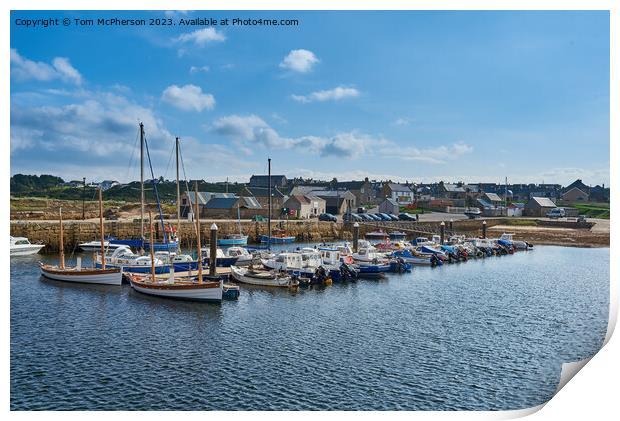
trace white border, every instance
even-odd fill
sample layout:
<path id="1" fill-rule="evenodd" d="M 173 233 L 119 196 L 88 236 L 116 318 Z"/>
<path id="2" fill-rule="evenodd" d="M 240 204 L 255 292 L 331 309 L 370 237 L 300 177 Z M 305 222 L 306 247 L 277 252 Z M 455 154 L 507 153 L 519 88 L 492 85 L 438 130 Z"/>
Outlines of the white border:
<path id="1" fill-rule="evenodd" d="M 475 1 L 455 0 L 435 0 L 402 2 L 394 0 L 371 1 L 314 0 L 283 1 L 279 0 L 237 0 L 197 1 L 193 0 L 171 1 L 102 0 L 85 3 L 72 0 L 50 1 L 7 0 L 3 3 L 5 10 L 2 20 L 3 52 L 0 56 L 2 68 L 2 96 L 5 104 L 0 121 L 3 129 L 5 153 L 1 157 L 5 175 L 1 186 L 3 197 L 8 198 L 10 173 L 9 119 L 10 95 L 9 63 L 10 33 L 10 10 L 166 10 L 170 9 L 205 10 L 575 10 L 611 10 L 611 102 L 610 161 L 611 185 L 615 186 L 618 181 L 618 172 L 614 170 L 618 155 L 618 123 L 620 119 L 618 96 L 620 90 L 618 60 L 618 29 L 620 8 L 615 1 L 547 0 L 479 0 Z M 579 373 L 577 379 L 569 383 L 539 412 L 534 416 L 540 419 L 556 419 L 609 418 L 618 414 L 617 381 L 619 348 L 617 338 L 613 339 L 611 335 L 617 319 L 618 304 L 616 236 L 615 222 L 611 231 L 611 296 L 610 325 L 606 339 L 607 345 L 588 363 L 588 368 Z M 520 411 L 488 412 L 336 412 L 321 413 L 279 412 L 263 415 L 275 419 L 287 419 L 294 418 L 309 419 L 317 416 L 331 418 L 371 418 L 388 417 L 396 419 L 426 419 L 431 418 L 502 419 L 523 416 L 538 411 L 542 406 Z M 40 416 L 47 418 L 77 418 L 88 417 L 106 419 L 110 417 L 131 418 L 138 416 L 158 419 L 172 417 L 203 419 L 207 416 L 219 419 L 257 418 L 263 416 L 261 412 L 223 413 L 152 412 L 148 413 L 124 412 L 107 413 L 103 412 L 40 413 L 11 412 L 10 417 L 27 419 Z M 6 248 L 0 256 L 5 275 L 4 280 L 4 306 L 2 327 L 5 339 L 2 351 L 5 363 L 2 367 L 4 408 L 7 412 L 10 406 L 9 372 L 10 319 L 9 254 Z M 9 201 L 1 209 L 3 221 L 9 221 Z M 611 214 L 614 220 L 617 216 L 615 194 L 612 194 Z M 7 238 L 9 225 L 4 223 L 0 234 Z M 581 364 L 568 365 L 573 369 Z"/>

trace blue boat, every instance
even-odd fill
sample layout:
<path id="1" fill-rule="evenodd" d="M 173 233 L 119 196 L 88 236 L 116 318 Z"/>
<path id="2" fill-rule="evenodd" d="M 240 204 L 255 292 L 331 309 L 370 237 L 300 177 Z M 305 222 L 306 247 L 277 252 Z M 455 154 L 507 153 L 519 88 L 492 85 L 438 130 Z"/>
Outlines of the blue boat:
<path id="1" fill-rule="evenodd" d="M 218 239 L 217 241 L 217 245 L 222 246 L 243 246 L 247 245 L 248 237 L 247 235 L 232 234 L 232 235 L 227 236 L 226 238 Z"/>
<path id="2" fill-rule="evenodd" d="M 110 239 L 110 244 L 122 245 L 126 245 L 135 249 L 141 249 L 146 250 L 150 249 L 150 243 L 148 240 L 138 239 Z M 165 243 L 159 243 L 155 242 L 153 245 L 154 251 L 176 251 L 178 248 L 178 241 L 174 240 L 171 240 Z"/>
<path id="3" fill-rule="evenodd" d="M 296 237 L 293 236 L 277 235 L 276 236 L 272 235 L 270 240 L 269 236 L 265 235 L 260 235 L 259 239 L 261 243 L 274 244 L 285 244 L 292 243 L 295 241 Z"/>
<path id="4" fill-rule="evenodd" d="M 358 270 L 359 277 L 376 278 L 383 277 L 383 273 L 390 272 L 391 268 L 390 264 L 371 264 L 369 265 L 358 265 L 354 267 Z"/>

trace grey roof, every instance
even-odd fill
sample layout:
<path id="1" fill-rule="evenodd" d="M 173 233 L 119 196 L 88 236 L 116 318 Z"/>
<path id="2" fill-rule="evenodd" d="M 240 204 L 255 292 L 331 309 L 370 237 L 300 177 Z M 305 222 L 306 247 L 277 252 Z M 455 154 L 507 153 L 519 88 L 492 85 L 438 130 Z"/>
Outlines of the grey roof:
<path id="1" fill-rule="evenodd" d="M 550 199 L 545 197 L 532 197 L 531 200 L 535 201 L 539 206 L 544 207 L 551 207 L 555 208 L 556 204 Z"/>
<path id="2" fill-rule="evenodd" d="M 563 194 L 564 195 L 565 195 L 574 190 L 575 190 L 585 195 L 588 195 L 588 193 L 577 187 L 572 187 Z"/>
<path id="3" fill-rule="evenodd" d="M 242 202 L 239 206 L 244 207 L 250 209 L 261 209 L 262 207 L 255 197 L 241 197 Z"/>
<path id="4" fill-rule="evenodd" d="M 316 191 L 312 191 L 311 193 L 316 196 L 320 198 L 334 197 L 338 197 L 343 198 L 349 196 L 355 197 L 350 191 L 346 190 L 347 191 L 337 190 L 320 190 Z"/>
<path id="5" fill-rule="evenodd" d="M 215 197 L 210 199 L 207 203 L 205 207 L 208 209 L 230 209 L 236 207 L 239 199 L 237 197 L 227 198 L 219 198 Z"/>
<path id="6" fill-rule="evenodd" d="M 338 188 L 344 188 L 350 190 L 360 190 L 362 186 L 367 182 L 365 181 L 349 181 L 345 182 L 338 182 L 334 185 Z"/>
<path id="7" fill-rule="evenodd" d="M 290 195 L 303 195 L 310 194 L 313 192 L 326 190 L 326 187 L 307 185 L 298 185 L 300 186 L 295 186 L 290 193 Z"/>
<path id="8" fill-rule="evenodd" d="M 386 202 L 388 202 L 394 206 L 400 206 L 398 202 L 395 200 L 391 198 L 387 198 L 383 201 Z"/>
<path id="9" fill-rule="evenodd" d="M 388 183 L 388 188 L 389 186 L 390 190 L 400 192 L 410 192 L 412 191 L 410 187 L 409 186 L 396 183 Z"/>
<path id="10" fill-rule="evenodd" d="M 457 185 L 453 184 L 444 184 L 444 187 L 447 192 L 451 192 L 460 193 L 465 192 L 464 188 L 462 187 L 458 187 Z"/>
<path id="11" fill-rule="evenodd" d="M 494 202 L 495 201 L 502 201 L 501 197 L 498 194 L 494 193 L 485 193 L 485 196 L 490 200 Z"/>
<path id="12" fill-rule="evenodd" d="M 247 185 L 246 190 L 254 196 L 257 197 L 269 197 L 269 189 L 266 187 L 258 187 L 248 186 Z M 285 197 L 285 195 L 281 191 L 274 187 L 272 187 L 271 191 L 272 197 Z"/>
<path id="13" fill-rule="evenodd" d="M 204 205 L 213 198 L 234 198 L 237 196 L 233 193 L 205 192 L 198 192 L 199 205 Z M 191 191 L 192 192 L 186 192 L 192 204 L 196 204 L 195 197 L 195 192 Z"/>
<path id="14" fill-rule="evenodd" d="M 251 175 L 249 186 L 256 187 L 269 187 L 269 175 Z M 273 186 L 278 185 L 282 185 L 286 184 L 287 180 L 284 175 L 271 175 L 271 185 Z"/>

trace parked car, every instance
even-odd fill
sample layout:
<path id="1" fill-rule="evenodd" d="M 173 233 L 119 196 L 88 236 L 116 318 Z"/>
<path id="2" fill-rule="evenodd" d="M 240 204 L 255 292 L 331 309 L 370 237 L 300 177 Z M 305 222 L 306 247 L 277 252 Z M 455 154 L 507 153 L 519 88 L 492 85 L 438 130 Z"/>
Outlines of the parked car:
<path id="1" fill-rule="evenodd" d="M 397 215 L 392 214 L 388 214 L 388 215 L 391 219 L 393 221 L 399 221 L 399 219 Z"/>
<path id="2" fill-rule="evenodd" d="M 369 213 L 367 214 L 372 220 L 377 221 L 382 221 L 382 218 L 375 214 L 371 214 Z"/>
<path id="3" fill-rule="evenodd" d="M 356 215 L 362 219 L 362 220 L 367 221 L 374 221 L 374 219 L 367 214 L 363 213 L 362 214 L 358 214 Z"/>
<path id="4" fill-rule="evenodd" d="M 358 207 L 357 209 L 357 213 L 359 214 L 366 213 L 366 211 L 367 211 L 365 207 Z"/>
<path id="5" fill-rule="evenodd" d="M 383 213 L 377 213 L 374 215 L 376 215 L 384 221 L 391 221 L 391 219 L 387 214 Z"/>
<path id="6" fill-rule="evenodd" d="M 547 212 L 546 215 L 549 218 L 561 218 L 566 216 L 566 214 L 564 208 L 554 208 Z"/>
<path id="7" fill-rule="evenodd" d="M 404 221 L 416 221 L 416 217 L 415 216 L 408 213 L 403 213 L 399 214 L 399 220 Z"/>
<path id="8" fill-rule="evenodd" d="M 319 218 L 320 221 L 322 221 L 337 222 L 337 217 L 329 213 L 321 213 L 318 218 Z"/>
<path id="9" fill-rule="evenodd" d="M 360 222 L 365 220 L 356 214 L 352 213 L 347 213 L 343 215 L 343 220 L 346 222 Z"/>

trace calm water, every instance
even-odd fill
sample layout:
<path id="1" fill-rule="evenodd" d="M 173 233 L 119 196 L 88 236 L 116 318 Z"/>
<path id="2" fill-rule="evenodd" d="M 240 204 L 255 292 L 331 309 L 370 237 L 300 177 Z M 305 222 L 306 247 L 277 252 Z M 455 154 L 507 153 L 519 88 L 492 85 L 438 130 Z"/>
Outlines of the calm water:
<path id="1" fill-rule="evenodd" d="M 393 275 L 383 281 L 361 280 L 357 283 L 296 292 L 242 287 L 240 300 L 219 305 L 171 301 L 142 295 L 125 285 L 121 287 L 65 284 L 41 279 L 35 262 L 41 257 L 11 259 L 11 409 L 189 409 L 194 410 L 217 409 L 325 410 L 332 409 L 384 410 L 515 409 L 536 405 L 550 398 L 559 380 L 561 363 L 594 355 L 602 344 L 607 325 L 609 298 L 609 249 L 541 247 L 526 253 L 435 268 L 416 268 L 408 275 Z"/>

